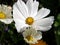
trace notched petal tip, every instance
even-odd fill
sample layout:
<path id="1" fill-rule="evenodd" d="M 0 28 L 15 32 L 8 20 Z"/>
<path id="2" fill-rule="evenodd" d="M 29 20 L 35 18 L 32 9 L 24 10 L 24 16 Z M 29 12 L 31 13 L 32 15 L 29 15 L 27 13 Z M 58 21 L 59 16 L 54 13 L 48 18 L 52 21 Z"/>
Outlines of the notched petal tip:
<path id="1" fill-rule="evenodd" d="M 50 16 L 49 19 L 50 17 L 52 24 L 51 22 L 51 26 L 54 22 L 54 16 Z"/>
<path id="2" fill-rule="evenodd" d="M 51 11 L 52 10 L 42 7 L 41 9 L 46 11 L 50 13 Z"/>

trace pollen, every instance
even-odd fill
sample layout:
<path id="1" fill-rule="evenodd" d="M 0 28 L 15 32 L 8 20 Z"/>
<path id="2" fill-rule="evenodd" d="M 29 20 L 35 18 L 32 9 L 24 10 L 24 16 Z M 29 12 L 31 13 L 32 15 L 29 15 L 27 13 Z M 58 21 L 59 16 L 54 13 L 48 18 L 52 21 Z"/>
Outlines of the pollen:
<path id="1" fill-rule="evenodd" d="M 28 36 L 25 38 L 29 41 L 33 41 L 33 37 L 32 36 Z"/>
<path id="2" fill-rule="evenodd" d="M 32 25 L 34 21 L 35 20 L 31 17 L 28 17 L 29 18 L 26 18 L 25 22 L 27 23 L 25 24 Z"/>
<path id="3" fill-rule="evenodd" d="M 6 17 L 5 13 L 1 12 L 0 13 L 0 19 L 5 19 Z"/>

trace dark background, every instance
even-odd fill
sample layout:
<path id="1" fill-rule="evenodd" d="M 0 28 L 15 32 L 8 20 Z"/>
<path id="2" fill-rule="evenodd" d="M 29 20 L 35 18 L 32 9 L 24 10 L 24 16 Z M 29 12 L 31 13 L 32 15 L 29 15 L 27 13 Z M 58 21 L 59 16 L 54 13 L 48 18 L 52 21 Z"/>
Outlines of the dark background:
<path id="1" fill-rule="evenodd" d="M 55 18 L 54 24 L 52 26 L 54 27 L 50 28 L 52 29 L 46 32 L 41 32 L 43 33 L 43 37 L 42 40 L 46 41 L 48 45 L 60 45 L 59 43 L 60 41 L 59 37 L 60 39 L 60 33 L 59 35 L 60 29 L 60 9 L 59 11 L 60 7 L 60 0 L 36 0 L 39 1 L 40 5 L 39 6 L 39 10 L 42 6 L 43 7 L 47 8 L 51 10 L 51 14 L 50 12 L 49 16 L 54 16 Z M 23 36 L 21 34 L 17 33 L 16 28 L 15 30 L 14 22 L 10 23 L 12 24 L 7 25 L 1 22 L 0 23 L 0 45 L 29 45 L 23 40 Z M 13 6 L 13 4 L 18 0 L 0 0 L 0 4 L 4 4 L 9 6 Z M 26 2 L 26 0 L 24 0 L 22 1 Z M 5 28 L 8 27 L 8 29 Z"/>

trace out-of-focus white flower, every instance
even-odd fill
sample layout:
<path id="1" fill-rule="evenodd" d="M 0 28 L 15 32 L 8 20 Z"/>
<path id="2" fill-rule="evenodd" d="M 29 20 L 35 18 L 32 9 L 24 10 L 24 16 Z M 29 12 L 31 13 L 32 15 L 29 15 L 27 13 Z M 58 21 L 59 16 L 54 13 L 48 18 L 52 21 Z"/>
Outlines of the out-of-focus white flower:
<path id="1" fill-rule="evenodd" d="M 30 27 L 25 28 L 25 31 L 23 33 L 24 40 L 28 43 L 31 44 L 39 43 L 36 41 L 41 40 L 42 36 L 42 33 L 41 32 L 37 32 L 34 28 Z"/>
<path id="2" fill-rule="evenodd" d="M 26 5 L 22 0 L 18 0 L 17 3 L 16 2 L 13 6 L 13 17 L 15 22 L 15 26 L 16 26 L 18 32 L 20 32 L 20 29 L 24 27 L 24 26 L 29 27 L 27 26 L 31 26 L 37 30 L 44 31 L 46 31 L 50 29 L 52 24 L 53 24 L 54 18 L 53 16 L 52 16 L 45 18 L 50 12 L 50 10 L 46 8 L 42 8 L 39 10 L 38 11 L 39 2 L 35 0 L 34 1 L 32 0 L 28 0 L 26 3 Z"/>
<path id="3" fill-rule="evenodd" d="M 9 24 L 13 21 L 12 17 L 12 13 L 10 12 L 12 12 L 12 8 L 9 6 L 5 5 L 1 4 L 3 5 L 0 5 L 0 21 L 6 23 L 4 24 Z"/>

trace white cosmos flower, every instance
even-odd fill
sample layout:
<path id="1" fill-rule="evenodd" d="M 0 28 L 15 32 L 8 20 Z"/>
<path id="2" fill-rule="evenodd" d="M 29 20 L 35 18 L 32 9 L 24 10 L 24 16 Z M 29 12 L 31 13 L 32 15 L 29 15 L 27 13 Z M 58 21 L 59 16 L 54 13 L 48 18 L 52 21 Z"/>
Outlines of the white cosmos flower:
<path id="1" fill-rule="evenodd" d="M 54 18 L 53 16 L 52 16 L 45 18 L 50 12 L 50 10 L 46 8 L 42 8 L 39 10 L 38 11 L 39 2 L 35 0 L 34 1 L 32 0 L 28 0 L 26 3 L 26 5 L 22 0 L 18 0 L 13 6 L 13 17 L 15 22 L 15 26 L 16 26 L 18 32 L 20 32 L 20 29 L 24 27 L 24 26 L 28 26 L 26 27 L 31 26 L 37 30 L 46 31 L 50 29 L 52 24 L 53 24 Z"/>
<path id="2" fill-rule="evenodd" d="M 37 32 L 34 28 L 30 27 L 26 27 L 28 28 L 24 28 L 25 30 L 23 33 L 24 40 L 28 43 L 31 44 L 39 43 L 36 41 L 41 40 L 42 36 L 42 33 L 41 32 Z"/>
<path id="3" fill-rule="evenodd" d="M 12 8 L 9 6 L 5 5 L 1 4 L 3 5 L 0 5 L 0 21 L 5 23 L 6 24 L 10 24 L 13 20 L 12 21 L 12 16 L 11 11 L 12 13 Z"/>

